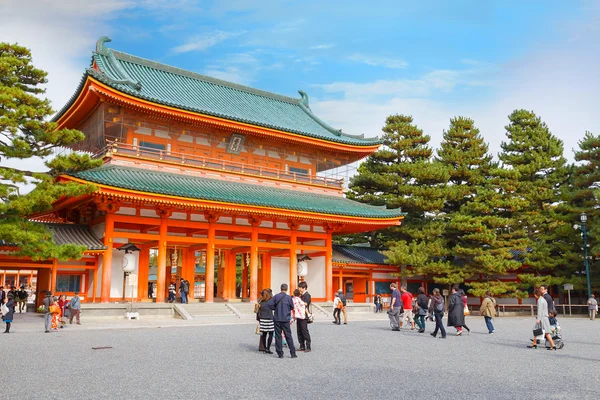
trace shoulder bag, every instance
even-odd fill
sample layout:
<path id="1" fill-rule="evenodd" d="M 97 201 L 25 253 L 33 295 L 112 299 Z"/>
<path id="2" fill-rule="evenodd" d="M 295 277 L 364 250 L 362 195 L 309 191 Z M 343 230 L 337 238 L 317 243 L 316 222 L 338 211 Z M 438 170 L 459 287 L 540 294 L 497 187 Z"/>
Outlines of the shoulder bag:
<path id="1" fill-rule="evenodd" d="M 541 336 L 542 336 L 544 332 L 543 331 L 541 321 L 540 323 L 536 323 L 534 326 L 533 333 L 534 337 Z"/>

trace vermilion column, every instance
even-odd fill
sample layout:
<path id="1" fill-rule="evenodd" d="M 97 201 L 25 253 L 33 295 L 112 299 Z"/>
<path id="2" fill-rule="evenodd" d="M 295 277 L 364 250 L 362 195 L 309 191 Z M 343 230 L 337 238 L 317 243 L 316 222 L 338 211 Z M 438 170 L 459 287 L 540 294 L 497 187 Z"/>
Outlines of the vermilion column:
<path id="1" fill-rule="evenodd" d="M 326 301 L 333 301 L 333 289 L 332 291 L 333 278 L 332 269 L 333 271 L 332 260 L 332 231 L 327 231 L 326 243 L 325 262 L 325 277 L 326 283 L 325 281 L 326 291 Z"/>
<path id="2" fill-rule="evenodd" d="M 250 264 L 250 302 L 257 302 L 258 270 L 258 227 L 261 221 L 254 220 L 250 221 L 252 226 L 251 239 Z"/>
<path id="3" fill-rule="evenodd" d="M 297 234 L 298 224 L 289 224 L 291 231 L 290 241 L 289 260 L 289 279 L 290 281 L 289 294 L 293 294 L 293 292 L 297 286 L 297 258 L 296 254 L 297 250 Z"/>
<path id="4" fill-rule="evenodd" d="M 102 303 L 108 303 L 110 300 L 112 267 L 113 246 L 114 224 L 114 212 L 108 211 L 105 217 L 105 222 L 104 245 L 108 247 L 103 254 L 102 273 L 101 300 Z"/>
<path id="5" fill-rule="evenodd" d="M 209 223 L 208 233 L 207 237 L 208 241 L 207 248 L 205 282 L 206 286 L 205 291 L 205 300 L 208 304 L 214 302 L 214 263 L 215 259 L 214 255 L 215 249 L 215 232 L 216 228 L 215 223 L 218 219 L 218 217 L 212 214 L 205 214 L 205 217 Z"/>
<path id="6" fill-rule="evenodd" d="M 160 210 L 157 212 L 160 217 L 159 239 L 158 248 L 157 273 L 157 280 L 156 303 L 162 303 L 165 301 L 166 283 L 167 248 L 168 220 L 170 213 L 164 210 Z"/>
<path id="7" fill-rule="evenodd" d="M 51 281 L 50 285 L 52 294 L 54 295 L 56 290 L 57 270 L 58 265 L 57 259 L 53 259 L 53 262 L 51 272 Z"/>
<path id="8" fill-rule="evenodd" d="M 149 248 L 145 246 L 142 246 L 139 256 L 138 273 L 138 300 L 148 299 L 148 289 L 149 267 Z"/>

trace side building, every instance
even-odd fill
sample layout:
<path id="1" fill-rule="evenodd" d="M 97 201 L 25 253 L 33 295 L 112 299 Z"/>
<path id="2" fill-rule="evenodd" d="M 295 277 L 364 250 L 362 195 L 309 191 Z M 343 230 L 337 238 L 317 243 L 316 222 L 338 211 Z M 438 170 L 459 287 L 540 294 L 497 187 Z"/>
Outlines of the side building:
<path id="1" fill-rule="evenodd" d="M 287 283 L 293 291 L 300 279 L 307 281 L 315 301 L 329 301 L 341 283 L 333 277 L 332 236 L 336 234 L 369 231 L 402 224 L 403 212 L 358 203 L 345 198 L 343 180 L 328 177 L 327 172 L 362 159 L 378 149 L 380 141 L 346 134 L 322 122 L 310 109 L 308 96 L 302 91 L 298 100 L 219 80 L 126 54 L 106 47 L 107 37 L 99 39 L 91 63 L 71 100 L 54 116 L 59 128 L 74 128 L 83 131 L 87 137 L 72 150 L 88 152 L 105 161 L 101 168 L 61 176 L 59 180 L 94 184 L 98 190 L 89 195 L 58 200 L 49 214 L 35 216 L 37 221 L 71 227 L 94 243 L 83 259 L 65 263 L 47 260 L 38 268 L 35 262 L 25 260 L 28 270 L 37 270 L 38 292 L 49 289 L 57 292 L 57 282 L 75 277 L 66 295 L 79 288 L 87 302 L 111 302 L 129 298 L 140 301 L 165 302 L 169 284 L 183 278 L 193 284 L 193 296 L 205 302 L 243 300 L 256 301 L 261 289 Z M 0 269 L 9 256 L 0 254 Z M 84 239 L 73 236 L 74 243 Z"/>

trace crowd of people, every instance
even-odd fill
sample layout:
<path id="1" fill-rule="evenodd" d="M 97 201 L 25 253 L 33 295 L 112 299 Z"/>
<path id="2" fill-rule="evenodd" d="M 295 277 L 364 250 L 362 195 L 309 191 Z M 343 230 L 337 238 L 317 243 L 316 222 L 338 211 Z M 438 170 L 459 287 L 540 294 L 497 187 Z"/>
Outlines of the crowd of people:
<path id="1" fill-rule="evenodd" d="M 310 310 L 311 299 L 306 282 L 300 282 L 293 293 L 293 297 L 287 294 L 288 285 L 283 283 L 280 287 L 280 292 L 274 295 L 270 288 L 264 289 L 261 293 L 261 297 L 255 308 L 256 316 L 258 323 L 256 332 L 260 334 L 259 351 L 268 354 L 273 354 L 271 347 L 274 335 L 276 352 L 279 359 L 284 357 L 283 347 L 285 342 L 289 350 L 291 358 L 297 358 L 296 347 L 291 328 L 296 322 L 297 342 L 299 346 L 298 350 L 307 353 L 312 351 L 311 344 L 311 338 L 308 326 L 312 321 L 312 314 Z"/>
<path id="2" fill-rule="evenodd" d="M 2 315 L 2 319 L 5 323 L 5 331 L 2 333 L 10 333 L 10 331 L 17 305 L 18 305 L 18 312 L 22 313 L 25 308 L 26 312 L 26 304 L 29 294 L 24 286 L 22 286 L 17 290 L 16 286 L 11 286 L 8 292 L 4 292 L 4 287 L 0 285 L 0 310 Z"/>
<path id="3" fill-rule="evenodd" d="M 46 296 L 43 300 L 42 303 L 45 325 L 45 333 L 49 333 L 51 331 L 56 331 L 60 328 L 62 329 L 68 320 L 69 324 L 73 324 L 73 319 L 75 319 L 77 325 L 81 325 L 80 319 L 81 305 L 81 300 L 78 292 L 75 292 L 73 297 L 68 301 L 65 295 L 61 295 L 58 297 L 53 296 L 50 291 L 46 291 Z"/>
<path id="4" fill-rule="evenodd" d="M 398 289 L 397 284 L 393 283 L 389 286 L 392 291 L 388 314 L 392 331 L 400 331 L 407 320 L 411 330 L 418 329 L 418 333 L 424 333 L 426 329 L 426 320 L 435 321 L 435 327 L 430 336 L 437 337 L 439 332 L 441 338 L 446 338 L 447 334 L 443 321 L 446 310 L 445 301 L 438 288 L 433 290 L 431 295 L 427 296 L 424 288 L 420 286 L 416 300 L 404 285 Z M 447 326 L 456 328 L 455 336 L 461 336 L 465 330 L 469 334 L 470 330 L 465 321 L 465 316 L 470 314 L 467 302 L 467 295 L 457 286 L 453 286 L 447 310 L 448 317 Z M 489 335 L 494 333 L 494 327 L 492 321 L 496 313 L 496 302 L 491 293 L 487 292 L 480 308 L 480 315 L 484 316 Z M 376 313 L 379 308 L 376 302 Z"/>

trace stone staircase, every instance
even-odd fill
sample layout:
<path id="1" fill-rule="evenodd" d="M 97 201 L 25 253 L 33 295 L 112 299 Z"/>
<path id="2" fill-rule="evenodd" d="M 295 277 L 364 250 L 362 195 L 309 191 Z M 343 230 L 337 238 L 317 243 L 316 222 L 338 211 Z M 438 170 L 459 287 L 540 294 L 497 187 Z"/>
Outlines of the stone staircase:
<path id="1" fill-rule="evenodd" d="M 216 317 L 229 317 L 233 319 L 237 319 L 238 317 L 234 311 L 225 303 L 191 303 L 187 304 L 179 304 L 189 315 L 195 319 L 197 318 Z"/>

